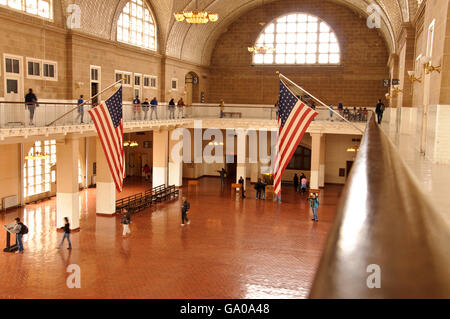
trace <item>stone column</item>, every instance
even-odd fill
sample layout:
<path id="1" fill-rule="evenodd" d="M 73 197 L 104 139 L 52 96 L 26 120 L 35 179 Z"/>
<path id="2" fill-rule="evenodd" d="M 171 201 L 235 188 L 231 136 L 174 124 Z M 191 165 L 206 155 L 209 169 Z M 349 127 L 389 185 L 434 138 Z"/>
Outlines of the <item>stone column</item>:
<path id="1" fill-rule="evenodd" d="M 56 183 L 57 189 L 56 200 L 57 222 L 57 228 L 64 227 L 64 217 L 68 217 L 71 227 L 71 229 L 76 230 L 80 228 L 79 205 L 78 167 L 79 139 L 68 136 L 64 141 L 56 143 L 57 161 Z"/>
<path id="2" fill-rule="evenodd" d="M 243 177 L 244 181 L 244 189 L 247 190 L 246 183 L 246 148 L 247 150 L 246 139 L 247 135 L 242 131 L 241 130 L 237 130 L 237 162 L 236 183 L 237 183 L 241 176 Z"/>
<path id="3" fill-rule="evenodd" d="M 310 133 L 312 140 L 311 169 L 310 184 L 310 188 L 314 189 L 318 189 L 319 187 L 319 178 L 320 164 L 321 146 L 322 134 L 320 133 Z"/>
<path id="4" fill-rule="evenodd" d="M 163 130 L 159 131 L 153 131 L 153 161 L 152 184 L 152 188 L 163 184 L 167 185 L 168 183 L 167 172 L 168 174 L 168 143 L 169 145 L 168 136 L 168 130 Z"/>
<path id="5" fill-rule="evenodd" d="M 319 168 L 319 187 L 324 187 L 325 185 L 325 172 L 326 152 L 326 136 L 324 133 L 321 138 L 320 147 L 320 156 L 319 163 L 320 161 Z"/>
<path id="6" fill-rule="evenodd" d="M 182 141 L 184 137 L 182 135 L 179 140 L 172 140 L 172 134 L 175 130 L 171 130 L 169 133 L 169 185 L 182 186 L 183 170 L 183 164 L 182 160 L 180 161 L 175 161 L 175 160 L 172 156 L 172 149 L 173 151 L 175 145 L 181 140 Z M 180 159 L 182 159 L 182 157 L 183 153 L 181 151 L 180 153 Z"/>
<path id="7" fill-rule="evenodd" d="M 98 215 L 111 216 L 115 213 L 116 187 L 108 165 L 107 160 L 105 155 L 99 138 L 97 136 L 96 141 L 96 212 Z"/>

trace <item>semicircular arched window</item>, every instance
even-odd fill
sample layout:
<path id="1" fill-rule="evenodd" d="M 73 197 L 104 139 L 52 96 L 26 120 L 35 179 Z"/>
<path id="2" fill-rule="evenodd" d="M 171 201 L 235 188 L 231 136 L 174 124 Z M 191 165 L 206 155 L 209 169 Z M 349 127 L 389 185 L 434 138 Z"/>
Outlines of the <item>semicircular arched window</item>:
<path id="1" fill-rule="evenodd" d="M 255 44 L 255 50 L 253 53 L 253 64 L 278 64 L 335 65 L 340 63 L 340 47 L 336 35 L 327 23 L 315 16 L 302 13 L 296 13 L 283 16 L 268 24 L 258 38 Z"/>
<path id="2" fill-rule="evenodd" d="M 157 47 L 156 35 L 157 33 L 156 27 L 152 13 L 144 0 L 130 0 L 125 6 L 119 17 L 117 25 L 117 39 L 118 41 L 156 51 Z"/>

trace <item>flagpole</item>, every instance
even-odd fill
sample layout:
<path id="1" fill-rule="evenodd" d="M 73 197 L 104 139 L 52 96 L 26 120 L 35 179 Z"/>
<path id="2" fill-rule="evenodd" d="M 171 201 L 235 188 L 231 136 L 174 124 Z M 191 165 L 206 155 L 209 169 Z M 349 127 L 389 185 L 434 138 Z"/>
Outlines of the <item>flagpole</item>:
<path id="1" fill-rule="evenodd" d="M 119 83 L 123 81 L 123 79 L 122 79 L 115 82 L 100 92 L 93 96 L 88 100 L 87 100 L 80 104 L 75 107 L 62 115 L 50 123 L 45 126 L 50 126 L 62 118 L 71 113 L 78 108 L 85 105 L 86 104 L 91 101 L 98 96 L 107 90 Z"/>
<path id="2" fill-rule="evenodd" d="M 311 97 L 334 113 L 336 114 L 346 122 L 351 125 L 363 134 L 364 134 L 364 131 L 362 130 L 357 126 L 353 123 L 349 121 L 342 116 L 337 112 L 329 106 L 327 105 L 317 98 L 301 87 L 285 76 L 278 71 L 276 73 L 279 75 L 280 79 L 282 78 L 286 80 L 296 87 L 303 91 L 304 92 L 309 96 Z"/>

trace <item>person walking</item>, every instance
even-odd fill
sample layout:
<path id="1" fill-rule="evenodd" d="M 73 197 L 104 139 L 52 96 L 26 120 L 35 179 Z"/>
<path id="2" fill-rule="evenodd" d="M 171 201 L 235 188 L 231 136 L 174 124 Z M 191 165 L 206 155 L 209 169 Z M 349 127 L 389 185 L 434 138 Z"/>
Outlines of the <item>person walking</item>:
<path id="1" fill-rule="evenodd" d="M 313 213 L 313 216 L 312 220 L 317 221 L 318 221 L 318 211 L 319 203 L 318 194 L 316 193 L 311 193 L 309 198 L 308 199 L 309 202 Z"/>
<path id="2" fill-rule="evenodd" d="M 175 119 L 175 103 L 173 97 L 169 102 L 168 109 L 169 107 L 169 119 Z"/>
<path id="3" fill-rule="evenodd" d="M 258 178 L 258 180 L 255 186 L 256 192 L 256 199 L 261 199 L 261 194 L 262 196 L 263 194 L 262 199 L 265 200 L 265 185 L 262 181 L 261 178 Z"/>
<path id="4" fill-rule="evenodd" d="M 38 100 L 32 89 L 30 87 L 29 92 L 25 97 L 25 109 L 27 109 L 28 107 L 29 113 L 29 121 L 30 119 L 29 125 L 32 126 L 34 125 L 33 121 L 35 112 L 35 108 L 39 105 L 36 103 Z"/>
<path id="5" fill-rule="evenodd" d="M 306 176 L 302 175 L 304 176 L 301 179 L 301 188 L 302 194 L 305 194 L 306 193 L 307 185 L 307 180 Z"/>
<path id="6" fill-rule="evenodd" d="M 65 217 L 64 219 L 65 225 L 62 227 L 60 228 L 64 230 L 64 233 L 61 241 L 57 249 L 59 249 L 61 248 L 63 244 L 65 239 L 67 238 L 68 244 L 68 248 L 66 249 L 72 249 L 72 247 L 70 237 L 70 225 L 68 217 Z"/>
<path id="7" fill-rule="evenodd" d="M 295 174 L 293 180 L 295 192 L 298 192 L 299 183 L 299 179 L 297 174 Z"/>
<path id="8" fill-rule="evenodd" d="M 182 221 L 181 226 L 184 226 L 186 220 L 187 224 L 190 224 L 190 220 L 188 219 L 187 214 L 190 208 L 190 205 L 185 196 L 183 196 L 182 199 L 183 202 L 181 208 L 182 217 Z"/>
<path id="9" fill-rule="evenodd" d="M 225 180 L 226 172 L 224 168 L 220 169 L 222 170 L 216 171 L 219 172 L 220 176 L 221 185 L 225 185 Z"/>
<path id="10" fill-rule="evenodd" d="M 127 234 L 131 234 L 130 226 L 129 226 L 131 222 L 131 217 L 130 213 L 126 208 L 124 213 L 121 219 L 121 223 L 123 226 L 123 237 L 126 237 Z"/>
<path id="11" fill-rule="evenodd" d="M 83 122 L 84 116 L 84 102 L 83 95 L 80 95 L 80 97 L 77 102 L 78 108 L 77 110 L 78 114 L 76 118 L 76 120 L 81 119 L 80 124 L 84 124 L 84 120 Z"/>
<path id="12" fill-rule="evenodd" d="M 177 116 L 179 119 L 183 118 L 183 110 L 185 106 L 185 104 L 183 100 L 183 98 L 180 98 L 177 103 Z"/>
<path id="13" fill-rule="evenodd" d="M 150 103 L 151 105 L 151 111 L 150 120 L 154 119 L 153 118 L 153 113 L 155 113 L 156 120 L 158 120 L 158 116 L 157 111 L 158 102 L 155 96 Z"/>
<path id="14" fill-rule="evenodd" d="M 148 102 L 148 98 L 145 98 L 144 102 L 142 104 L 142 109 L 144 113 L 144 121 L 146 121 L 148 116 L 148 112 L 150 107 L 150 103 Z"/>
<path id="15" fill-rule="evenodd" d="M 149 178 L 150 172 L 150 168 L 148 164 L 145 164 L 143 168 L 144 176 L 145 176 L 145 180 L 148 180 Z"/>
<path id="16" fill-rule="evenodd" d="M 132 119 L 136 120 L 137 118 L 141 119 L 140 115 L 141 109 L 141 103 L 138 96 L 135 96 L 137 97 L 133 100 L 133 104 L 134 118 Z"/>
<path id="17" fill-rule="evenodd" d="M 240 179 L 238 181 L 239 184 L 241 184 L 241 192 L 242 198 L 246 198 L 245 193 L 244 184 L 244 180 L 242 176 L 240 176 Z"/>
<path id="18" fill-rule="evenodd" d="M 27 234 L 28 232 L 28 227 L 22 223 L 19 217 L 15 218 L 15 225 L 13 229 L 13 231 L 16 235 L 16 242 L 18 246 L 18 251 L 15 252 L 17 253 L 22 253 L 24 252 L 23 243 L 23 235 Z"/>
<path id="19" fill-rule="evenodd" d="M 377 116 L 378 124 L 381 124 L 384 110 L 385 110 L 385 106 L 382 102 L 380 98 L 376 106 L 376 112 Z"/>

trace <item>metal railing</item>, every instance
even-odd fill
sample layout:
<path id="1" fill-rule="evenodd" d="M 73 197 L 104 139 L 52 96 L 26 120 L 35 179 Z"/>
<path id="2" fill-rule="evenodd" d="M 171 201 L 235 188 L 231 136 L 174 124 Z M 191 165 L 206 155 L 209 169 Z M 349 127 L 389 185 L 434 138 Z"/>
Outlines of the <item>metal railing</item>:
<path id="1" fill-rule="evenodd" d="M 326 246 L 310 294 L 310 298 L 450 298 L 450 255 L 448 246 L 450 241 L 450 231 L 444 220 L 435 210 L 428 197 L 421 190 L 420 185 L 406 166 L 398 152 L 372 116 L 369 122 L 349 179 L 342 194 L 333 226 L 329 234 Z"/>
<path id="2" fill-rule="evenodd" d="M 52 126 L 79 125 L 82 124 L 93 124 L 87 111 L 93 106 L 90 104 L 86 104 L 81 108 L 82 112 L 75 110 L 60 119 L 56 121 L 55 120 L 76 107 L 78 103 L 70 102 L 65 103 L 53 102 L 37 102 L 35 107 L 30 107 L 23 102 L 0 101 L 0 128 L 21 127 L 26 127 L 30 126 L 43 127 L 52 123 Z M 233 104 L 235 105 L 225 105 L 224 118 L 231 117 L 235 118 L 252 119 L 275 120 L 277 110 L 273 106 L 267 105 L 245 105 Z M 178 107 L 175 107 L 174 114 L 175 119 L 183 117 L 186 118 L 219 118 L 220 114 L 220 107 L 216 104 L 192 104 L 194 105 L 184 107 L 181 112 Z M 136 110 L 131 102 L 123 102 L 123 116 L 125 122 L 140 121 L 150 120 L 152 108 L 147 108 L 141 107 Z M 324 107 L 317 107 L 316 110 L 319 114 L 315 120 L 318 121 L 344 121 Z M 167 102 L 162 102 L 156 107 L 157 117 L 160 120 L 170 119 L 170 113 Z M 368 119 L 358 107 L 354 112 L 352 107 L 346 119 L 356 122 L 364 122 Z M 156 114 L 153 114 L 153 120 L 156 120 Z M 31 114 L 33 118 L 32 125 L 30 119 Z M 372 108 L 368 108 L 369 113 Z"/>

